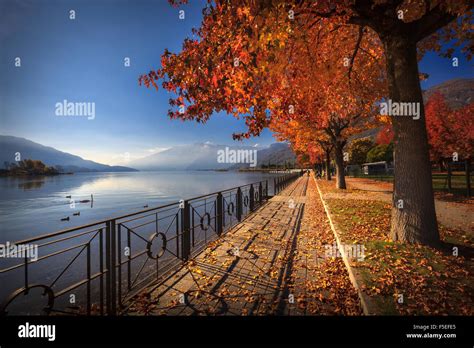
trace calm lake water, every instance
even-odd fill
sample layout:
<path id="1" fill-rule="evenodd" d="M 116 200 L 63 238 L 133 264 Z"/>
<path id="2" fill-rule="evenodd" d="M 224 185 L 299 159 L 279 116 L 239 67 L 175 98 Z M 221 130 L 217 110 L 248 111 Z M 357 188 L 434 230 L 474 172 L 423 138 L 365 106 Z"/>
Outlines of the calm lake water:
<path id="1" fill-rule="evenodd" d="M 178 172 L 138 172 L 116 173 L 78 173 L 71 175 L 26 178 L 0 177 L 0 243 L 11 242 L 43 234 L 141 210 L 147 205 L 152 207 L 254 182 L 272 178 L 277 174 L 200 171 Z M 80 200 L 89 200 L 93 193 L 93 203 L 79 203 Z M 70 199 L 65 197 L 70 195 L 75 204 L 75 208 L 70 208 Z M 269 194 L 273 192 L 273 180 L 269 180 Z M 69 216 L 69 222 L 60 220 Z M 76 212 L 80 212 L 80 216 L 73 216 Z"/>

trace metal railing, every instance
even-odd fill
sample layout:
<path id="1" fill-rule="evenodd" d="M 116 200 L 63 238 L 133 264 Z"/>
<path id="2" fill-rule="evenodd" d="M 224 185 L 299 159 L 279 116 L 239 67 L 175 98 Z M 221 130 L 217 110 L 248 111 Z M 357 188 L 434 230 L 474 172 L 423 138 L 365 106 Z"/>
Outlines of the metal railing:
<path id="1" fill-rule="evenodd" d="M 304 171 L 297 171 L 299 172 L 294 172 L 277 177 L 274 178 L 274 194 L 276 195 L 279 193 L 291 183 L 299 177 L 303 175 Z"/>
<path id="2" fill-rule="evenodd" d="M 209 242 L 215 240 L 268 200 L 268 181 L 266 180 L 133 213 L 16 242 L 15 246 L 36 246 L 39 257 L 33 261 L 26 256 L 18 263 L 18 258 L 0 259 L 3 265 L 0 271 L 0 299 L 4 299 L 0 306 L 0 315 L 21 314 L 118 315 L 131 303 L 131 299 L 149 285 L 163 280 L 190 258 L 201 252 Z M 289 174 L 275 181 L 275 194 L 285 187 L 296 174 Z"/>

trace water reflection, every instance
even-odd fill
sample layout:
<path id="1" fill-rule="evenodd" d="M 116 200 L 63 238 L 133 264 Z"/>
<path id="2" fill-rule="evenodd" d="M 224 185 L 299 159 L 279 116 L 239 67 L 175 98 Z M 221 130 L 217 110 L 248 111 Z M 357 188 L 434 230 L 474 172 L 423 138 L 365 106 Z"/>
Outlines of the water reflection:
<path id="1" fill-rule="evenodd" d="M 19 189 L 26 190 L 38 189 L 42 187 L 43 186 L 45 182 L 45 178 L 43 177 L 38 177 L 31 181 L 23 182 L 19 183 L 18 186 Z"/>
<path id="2" fill-rule="evenodd" d="M 121 173 L 81 173 L 48 177 L 28 178 L 0 178 L 0 220 L 0 241 L 13 241 L 41 234 L 72 227 L 141 210 L 145 207 L 152 207 L 222 190 L 260 180 L 271 179 L 274 175 L 258 173 L 194 171 L 190 172 L 143 172 Z M 273 181 L 269 180 L 270 193 Z"/>

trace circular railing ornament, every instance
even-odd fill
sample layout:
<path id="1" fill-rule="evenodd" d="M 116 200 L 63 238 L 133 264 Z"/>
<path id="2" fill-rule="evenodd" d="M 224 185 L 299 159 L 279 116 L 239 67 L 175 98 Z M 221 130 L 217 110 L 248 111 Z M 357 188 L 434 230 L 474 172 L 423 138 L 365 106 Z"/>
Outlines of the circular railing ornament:
<path id="1" fill-rule="evenodd" d="M 235 207 L 234 208 L 234 203 L 232 202 L 230 202 L 227 207 L 228 216 L 229 215 L 233 215 Z"/>
<path id="2" fill-rule="evenodd" d="M 258 201 L 259 199 L 259 193 L 257 190 L 254 194 L 255 201 Z"/>
<path id="3" fill-rule="evenodd" d="M 7 307 L 16 299 L 22 295 L 27 296 L 30 290 L 36 288 L 40 288 L 44 290 L 42 296 L 48 295 L 47 305 L 42 310 L 47 314 L 45 315 L 49 315 L 54 305 L 54 301 L 55 297 L 54 292 L 49 286 L 41 284 L 36 284 L 26 287 L 20 288 L 15 291 L 1 304 L 0 309 L 0 316 L 4 316 L 8 315 Z"/>
<path id="4" fill-rule="evenodd" d="M 156 260 L 163 256 L 166 250 L 167 244 L 167 242 L 166 235 L 160 232 L 159 232 L 152 234 L 147 244 L 146 248 L 148 257 Z M 161 237 L 162 243 L 162 245 L 159 252 L 155 255 L 153 255 L 151 248 L 153 244 L 153 242 L 158 236 Z"/>
<path id="5" fill-rule="evenodd" d="M 202 230 L 207 231 L 211 222 L 211 218 L 209 213 L 207 212 L 201 217 L 200 222 L 200 226 Z M 205 222 L 205 217 L 208 220 L 206 221 Z"/>
<path id="6" fill-rule="evenodd" d="M 243 202 L 245 207 L 248 207 L 249 203 L 249 197 L 247 196 L 245 196 Z"/>

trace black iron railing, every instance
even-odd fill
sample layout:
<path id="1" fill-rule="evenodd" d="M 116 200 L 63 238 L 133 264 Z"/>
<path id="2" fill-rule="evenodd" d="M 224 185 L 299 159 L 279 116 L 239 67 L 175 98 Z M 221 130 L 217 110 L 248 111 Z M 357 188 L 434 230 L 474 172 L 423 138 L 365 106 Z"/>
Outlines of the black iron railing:
<path id="1" fill-rule="evenodd" d="M 279 193 L 291 183 L 299 177 L 303 175 L 304 171 L 296 171 L 291 173 L 290 173 L 279 176 L 274 178 L 274 194 L 276 195 Z"/>
<path id="2" fill-rule="evenodd" d="M 268 200 L 268 180 L 254 183 L 117 217 L 16 242 L 15 246 L 24 245 L 37 247 L 39 257 L 34 261 L 28 258 L 0 259 L 2 266 L 0 270 L 0 300 L 0 314 L 55 314 L 114 315 L 119 314 L 130 304 L 133 297 L 146 287 L 163 279 L 189 259 L 197 254 L 211 241 L 216 239 Z M 283 181 L 278 181 L 279 188 L 283 185 Z"/>

